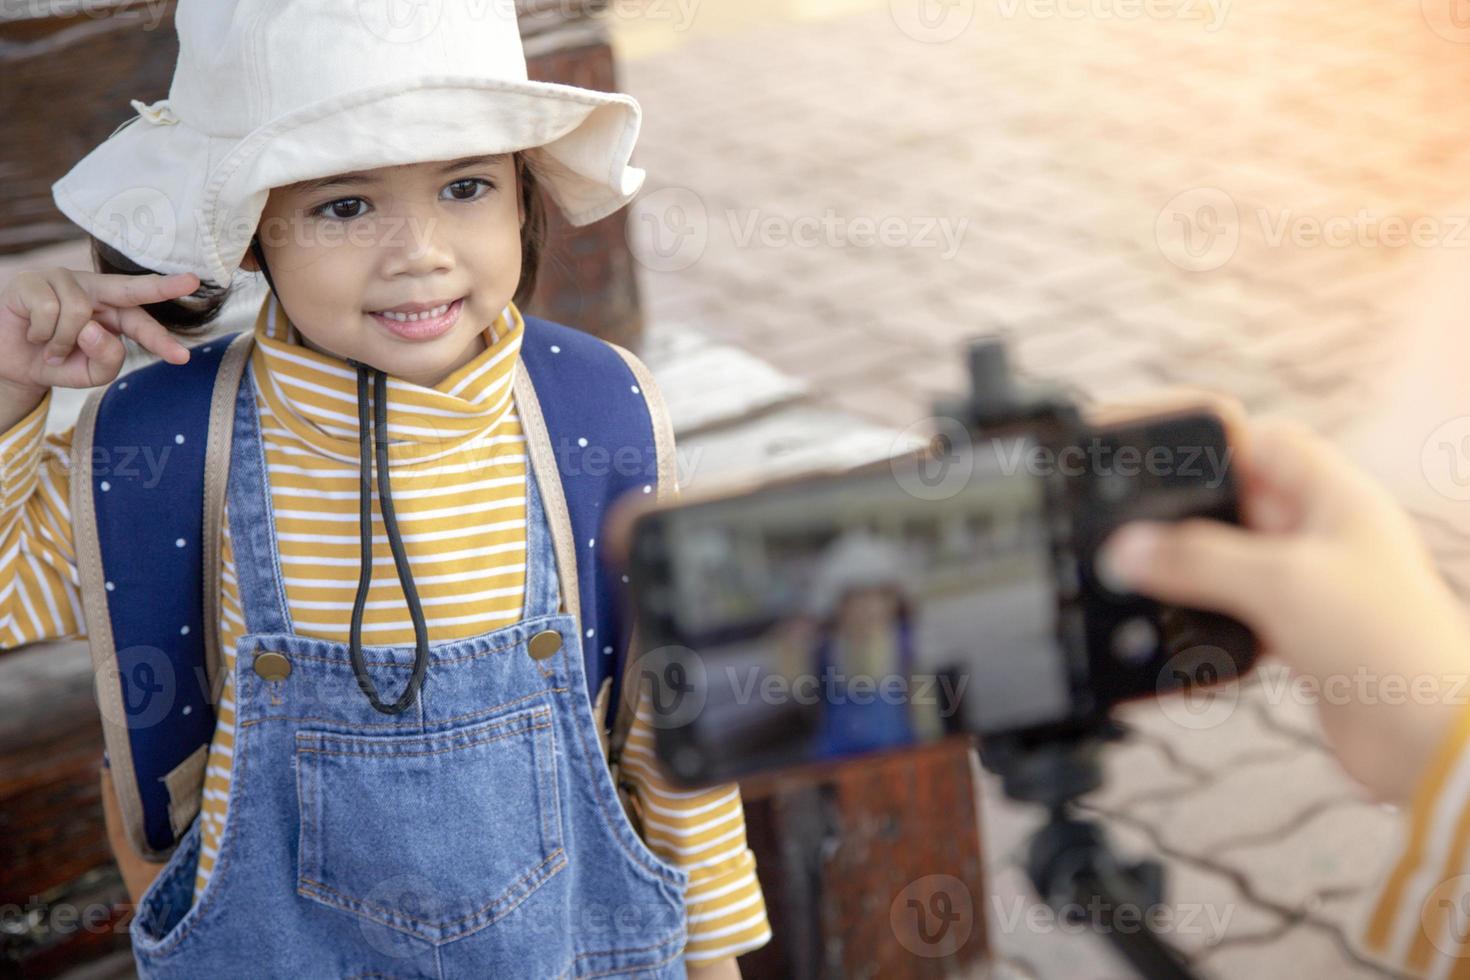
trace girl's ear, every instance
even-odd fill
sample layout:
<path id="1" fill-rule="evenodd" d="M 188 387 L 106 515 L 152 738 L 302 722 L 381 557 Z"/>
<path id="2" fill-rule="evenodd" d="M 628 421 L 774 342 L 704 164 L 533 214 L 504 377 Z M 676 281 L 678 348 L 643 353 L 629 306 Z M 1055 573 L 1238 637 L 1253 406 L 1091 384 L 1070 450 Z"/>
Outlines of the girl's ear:
<path id="1" fill-rule="evenodd" d="M 253 238 L 251 242 L 251 247 L 247 249 L 241 260 L 241 268 L 246 271 L 253 272 L 259 271 L 259 267 L 255 257 L 253 250 L 257 240 Z"/>
<path id="2" fill-rule="evenodd" d="M 518 227 L 523 230 L 528 217 L 525 200 L 524 175 L 525 162 L 523 156 L 517 155 L 514 169 L 516 185 L 515 190 L 515 198 L 517 203 L 518 217 Z"/>

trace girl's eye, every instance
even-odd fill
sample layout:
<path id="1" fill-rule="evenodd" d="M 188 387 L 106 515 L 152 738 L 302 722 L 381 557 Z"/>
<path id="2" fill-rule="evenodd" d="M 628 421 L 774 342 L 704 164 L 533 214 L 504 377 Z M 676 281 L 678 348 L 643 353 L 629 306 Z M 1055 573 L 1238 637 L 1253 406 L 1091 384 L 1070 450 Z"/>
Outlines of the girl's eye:
<path id="1" fill-rule="evenodd" d="M 343 205 L 356 203 L 361 205 L 363 198 L 344 198 L 332 201 L 315 208 L 310 212 L 312 216 L 331 217 L 346 220 L 360 216 L 360 213 L 342 213 L 338 208 Z"/>
<path id="2" fill-rule="evenodd" d="M 348 220 L 361 216 L 362 211 L 355 208 L 343 208 L 349 205 L 363 206 L 365 202 L 363 198 L 349 197 L 328 202 L 311 210 L 310 215 L 318 217 L 325 217 Z M 451 190 L 451 200 L 466 202 L 477 200 L 485 195 L 474 193 L 478 185 L 483 185 L 488 190 L 495 190 L 495 182 L 482 178 L 466 178 L 452 182 L 447 187 Z M 466 193 L 455 193 L 454 188 L 459 188 Z"/>
<path id="3" fill-rule="evenodd" d="M 472 188 L 476 185 L 483 185 L 490 190 L 494 190 L 495 184 L 492 182 L 482 178 L 466 178 L 452 182 L 448 187 L 453 194 L 452 189 L 458 187 L 467 187 Z M 476 195 L 472 197 L 465 196 L 453 195 L 453 200 L 467 201 L 474 200 L 483 195 Z"/>

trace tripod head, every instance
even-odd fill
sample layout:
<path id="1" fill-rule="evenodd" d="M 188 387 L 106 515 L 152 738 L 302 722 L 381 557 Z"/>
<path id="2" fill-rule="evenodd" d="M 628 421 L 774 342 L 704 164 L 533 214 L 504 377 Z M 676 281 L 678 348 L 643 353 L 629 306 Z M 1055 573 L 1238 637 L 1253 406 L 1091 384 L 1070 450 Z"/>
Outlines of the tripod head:
<path id="1" fill-rule="evenodd" d="M 1050 819 L 1030 838 L 1026 872 L 1037 893 L 1049 906 L 1075 924 L 1090 922 L 1093 931 L 1103 933 L 1146 980 L 1190 980 L 1195 976 L 1181 955 L 1151 929 L 1146 911 L 1163 902 L 1164 869 L 1156 859 L 1125 866 L 1112 851 L 1100 826 L 1075 814 L 1076 801 L 1103 783 L 1098 756 L 1102 746 L 1123 736 L 1117 724 L 1107 721 L 1087 730 L 1053 740 L 1029 742 L 1011 736 L 984 741 L 980 752 L 983 764 L 1001 777 L 1005 794 L 1014 800 L 1045 805 Z"/>

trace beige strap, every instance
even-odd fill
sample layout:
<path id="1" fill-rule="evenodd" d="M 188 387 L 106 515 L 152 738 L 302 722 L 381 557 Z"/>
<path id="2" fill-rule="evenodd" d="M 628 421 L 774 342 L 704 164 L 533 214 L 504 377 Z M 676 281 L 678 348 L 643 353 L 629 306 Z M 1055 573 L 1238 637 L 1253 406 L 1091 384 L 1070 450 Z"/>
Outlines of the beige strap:
<path id="1" fill-rule="evenodd" d="M 619 345 L 610 344 L 622 357 L 635 377 L 649 412 L 655 443 L 658 475 L 656 501 L 669 502 L 677 499 L 679 492 L 673 426 L 660 390 L 651 372 L 637 356 Z M 608 746 L 609 759 L 614 765 L 618 763 L 636 714 L 641 684 L 630 682 L 640 644 L 638 624 L 635 616 L 630 634 L 628 653 L 625 659 L 621 692 L 612 725 Z"/>
<path id="2" fill-rule="evenodd" d="M 201 745 L 164 778 L 169 797 L 169 811 L 171 828 L 176 839 L 182 837 L 189 825 L 201 808 L 205 770 L 210 744 Z"/>
<path id="3" fill-rule="evenodd" d="M 571 614 L 580 626 L 580 611 L 578 577 L 569 511 L 566 503 L 559 470 L 535 389 L 523 365 L 518 361 L 514 368 L 513 396 L 528 450 L 528 454 L 550 527 L 559 580 L 563 611 Z"/>
<path id="4" fill-rule="evenodd" d="M 172 848 L 157 852 L 149 847 L 144 832 L 142 803 L 137 785 L 116 658 L 93 497 L 92 459 L 96 417 L 101 400 L 111 385 L 99 388 L 87 396 L 74 427 L 70 463 L 70 503 L 80 591 L 94 673 L 94 685 L 113 786 L 116 794 L 122 833 L 136 855 L 153 862 L 166 859 Z"/>
<path id="5" fill-rule="evenodd" d="M 153 850 L 147 842 L 116 658 L 93 495 L 92 462 L 96 415 L 110 384 L 89 393 L 79 414 L 72 440 L 70 504 L 80 589 L 94 672 L 94 682 L 110 769 L 108 782 L 116 793 L 120 833 L 137 855 L 149 861 L 164 861 L 175 848 Z M 219 602 L 219 541 L 233 420 L 233 399 L 253 339 L 248 331 L 235 339 L 224 355 L 213 392 L 204 488 L 204 608 L 206 664 L 213 702 L 217 704 L 223 681 L 218 644 Z M 190 804 L 173 799 L 175 784 L 182 795 L 191 762 L 187 760 L 170 775 L 171 819 L 181 815 Z"/>
<path id="6" fill-rule="evenodd" d="M 203 608 L 206 662 L 211 704 L 219 705 L 225 681 L 219 643 L 222 618 L 220 603 L 222 585 L 221 546 L 226 495 L 230 466 L 235 407 L 239 384 L 253 348 L 253 331 L 244 331 L 233 340 L 223 356 L 216 378 L 211 402 L 204 476 L 203 566 L 205 579 L 203 585 Z"/>

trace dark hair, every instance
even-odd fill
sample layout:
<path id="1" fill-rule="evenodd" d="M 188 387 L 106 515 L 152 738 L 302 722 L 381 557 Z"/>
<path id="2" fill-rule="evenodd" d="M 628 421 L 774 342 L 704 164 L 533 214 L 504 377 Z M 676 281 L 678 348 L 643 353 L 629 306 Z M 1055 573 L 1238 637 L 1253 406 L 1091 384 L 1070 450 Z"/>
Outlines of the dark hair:
<path id="1" fill-rule="evenodd" d="M 521 196 L 521 205 L 525 218 L 521 231 L 521 273 L 513 298 L 514 305 L 523 309 L 529 304 L 536 288 L 538 272 L 546 246 L 547 224 L 546 208 L 536 170 L 525 151 L 516 151 L 513 155 Z M 238 280 L 224 287 L 210 280 L 201 280 L 200 288 L 186 297 L 141 306 L 145 311 L 171 332 L 185 336 L 200 333 L 217 318 L 238 284 Z M 159 274 L 155 271 L 139 265 L 118 250 L 94 236 L 90 236 L 93 267 L 98 273 L 136 275 Z"/>

